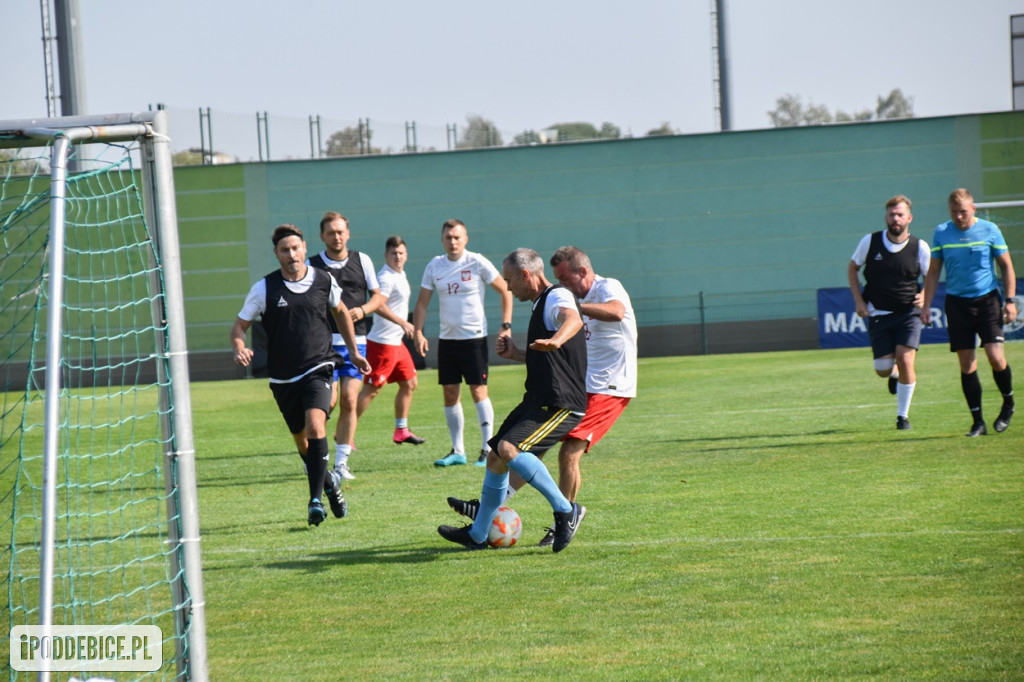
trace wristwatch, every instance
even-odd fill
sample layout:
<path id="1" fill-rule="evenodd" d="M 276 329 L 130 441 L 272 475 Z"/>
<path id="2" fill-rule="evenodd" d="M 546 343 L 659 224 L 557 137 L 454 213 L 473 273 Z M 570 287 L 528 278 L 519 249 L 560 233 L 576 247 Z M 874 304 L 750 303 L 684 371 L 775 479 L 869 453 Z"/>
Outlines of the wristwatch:
<path id="1" fill-rule="evenodd" d="M 510 322 L 502 322 L 500 326 L 502 330 L 511 330 L 512 326 Z"/>

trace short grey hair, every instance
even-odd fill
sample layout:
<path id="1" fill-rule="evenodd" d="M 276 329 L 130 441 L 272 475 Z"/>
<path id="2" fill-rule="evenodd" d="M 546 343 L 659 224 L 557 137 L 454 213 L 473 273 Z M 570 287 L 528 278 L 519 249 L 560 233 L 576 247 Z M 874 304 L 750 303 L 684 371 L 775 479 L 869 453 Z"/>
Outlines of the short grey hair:
<path id="1" fill-rule="evenodd" d="M 525 270 L 534 273 L 543 273 L 544 269 L 544 264 L 543 260 L 536 251 L 528 248 L 521 247 L 513 251 L 504 259 L 503 264 L 517 271 Z"/>

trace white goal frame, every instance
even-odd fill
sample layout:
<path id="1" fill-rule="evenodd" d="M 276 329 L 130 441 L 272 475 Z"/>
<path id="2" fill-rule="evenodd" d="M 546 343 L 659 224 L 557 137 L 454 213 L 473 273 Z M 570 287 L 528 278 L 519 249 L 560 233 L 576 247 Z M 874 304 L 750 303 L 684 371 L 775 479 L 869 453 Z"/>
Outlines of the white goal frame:
<path id="1" fill-rule="evenodd" d="M 65 192 L 71 146 L 93 142 L 138 142 L 141 157 L 143 205 L 162 272 L 151 276 L 163 279 L 164 305 L 154 304 L 154 319 L 167 323 L 166 343 L 159 337 L 156 353 L 167 359 L 167 383 L 175 387 L 173 411 L 161 409 L 163 417 L 165 479 L 168 495 L 167 541 L 170 545 L 172 589 L 180 655 L 183 635 L 187 641 L 187 679 L 205 682 L 208 678 L 205 619 L 195 465 L 180 254 L 171 155 L 165 112 L 161 110 L 135 113 L 0 121 L 0 148 L 51 145 L 50 174 L 50 228 L 44 421 L 42 522 L 40 556 L 39 627 L 44 636 L 53 628 L 53 592 L 58 442 L 62 312 L 64 276 Z M 178 676 L 186 674 L 184 656 L 178 655 Z M 161 406 L 170 399 L 165 390 L 161 395 Z M 40 672 L 38 680 L 49 680 L 49 672 Z"/>

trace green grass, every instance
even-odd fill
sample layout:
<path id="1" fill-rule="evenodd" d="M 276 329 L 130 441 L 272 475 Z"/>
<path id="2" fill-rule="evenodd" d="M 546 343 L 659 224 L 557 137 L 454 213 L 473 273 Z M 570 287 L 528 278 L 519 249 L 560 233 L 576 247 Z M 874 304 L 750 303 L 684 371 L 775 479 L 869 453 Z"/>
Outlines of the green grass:
<path id="1" fill-rule="evenodd" d="M 381 679 L 760 679 L 1024 679 L 1024 414 L 1006 433 L 964 439 L 969 420 L 960 392 L 956 360 L 944 347 L 929 346 L 920 351 L 911 432 L 896 432 L 894 399 L 873 372 L 867 349 L 653 359 L 641 361 L 641 392 L 609 435 L 584 460 L 581 499 L 590 512 L 574 542 L 559 555 L 533 547 L 551 520 L 549 506 L 529 487 L 511 501 L 524 519 L 523 547 L 467 553 L 436 535 L 437 524 L 459 522 L 445 504 L 446 495 L 477 497 L 482 474 L 475 466 L 436 470 L 430 463 L 449 449 L 434 371 L 422 371 L 410 425 L 429 442 L 417 448 L 390 444 L 393 388 L 386 389 L 361 422 L 351 466 L 358 477 L 347 485 L 350 516 L 310 530 L 305 523 L 306 484 L 290 440 L 264 381 L 201 383 L 192 387 L 198 461 L 210 673 L 214 680 Z M 522 367 L 496 367 L 490 376 L 496 413 L 503 416 L 522 396 Z M 987 367 L 981 369 L 988 422 L 998 413 L 998 396 Z M 1007 353 L 1024 383 L 1024 345 L 1010 344 Z M 475 412 L 467 407 L 467 447 L 476 442 Z"/>

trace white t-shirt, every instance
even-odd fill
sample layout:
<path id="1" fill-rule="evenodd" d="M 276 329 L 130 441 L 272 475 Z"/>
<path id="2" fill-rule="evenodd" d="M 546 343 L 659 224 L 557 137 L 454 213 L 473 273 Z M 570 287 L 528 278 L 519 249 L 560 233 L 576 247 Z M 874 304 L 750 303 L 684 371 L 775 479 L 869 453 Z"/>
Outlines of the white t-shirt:
<path id="1" fill-rule="evenodd" d="M 267 307 L 266 294 L 266 281 L 264 277 L 253 284 L 238 315 L 240 319 L 250 322 L 261 316 Z M 307 273 L 301 280 L 295 281 L 284 280 L 285 286 L 294 293 L 303 294 L 309 289 L 313 282 L 314 270 L 313 266 L 307 266 Z M 331 285 L 329 297 L 329 302 L 331 306 L 336 308 L 341 300 L 341 289 L 331 277 Z"/>
<path id="2" fill-rule="evenodd" d="M 546 328 L 553 333 L 560 329 L 562 322 L 559 317 L 561 307 L 576 310 L 576 303 L 572 294 L 569 290 L 563 287 L 553 288 L 547 296 L 543 313 L 543 320 Z M 535 308 L 536 302 L 533 303 Z"/>
<path id="3" fill-rule="evenodd" d="M 603 321 L 583 315 L 588 364 L 586 387 L 588 392 L 624 397 L 635 397 L 637 388 L 637 330 L 635 317 L 629 296 L 618 280 L 595 275 L 593 284 L 581 303 L 606 303 L 614 300 L 622 303 L 625 309 L 622 321 Z"/>
<path id="4" fill-rule="evenodd" d="M 465 251 L 460 259 L 452 261 L 445 255 L 434 257 L 426 266 L 420 288 L 436 291 L 439 297 L 440 339 L 459 340 L 481 338 L 487 336 L 487 325 L 483 302 L 486 287 L 501 275 L 491 262 L 479 253 Z"/>
<path id="5" fill-rule="evenodd" d="M 379 283 L 379 293 L 387 297 L 386 304 L 393 313 L 402 319 L 408 319 L 410 292 L 410 286 L 405 272 L 397 272 L 388 265 L 384 265 L 377 274 L 377 279 Z M 403 344 L 404 332 L 402 327 L 378 315 L 367 337 L 370 340 L 380 344 L 397 346 Z"/>
<path id="6" fill-rule="evenodd" d="M 873 233 L 869 233 L 862 238 L 851 258 L 858 268 L 863 267 L 866 261 Z M 929 246 L 924 239 L 919 239 L 918 262 L 922 278 L 926 274 L 930 266 L 931 254 Z M 882 243 L 885 249 L 891 253 L 899 253 L 908 245 L 909 239 L 897 244 L 890 241 L 887 230 L 882 230 Z M 892 311 L 878 310 L 868 301 L 868 311 L 871 316 L 888 314 Z"/>
<path id="7" fill-rule="evenodd" d="M 364 252 L 359 252 L 360 260 L 366 284 L 366 291 L 379 290 L 379 286 L 371 258 Z M 339 261 L 332 260 L 327 254 L 326 251 L 322 251 L 319 255 L 323 260 L 328 269 L 342 269 L 347 263 L 349 258 Z M 339 333 L 333 334 L 333 346 L 340 346 L 345 343 Z M 365 343 L 366 336 L 356 336 L 356 342 L 360 344 Z M 306 264 L 309 265 L 308 258 Z"/>

